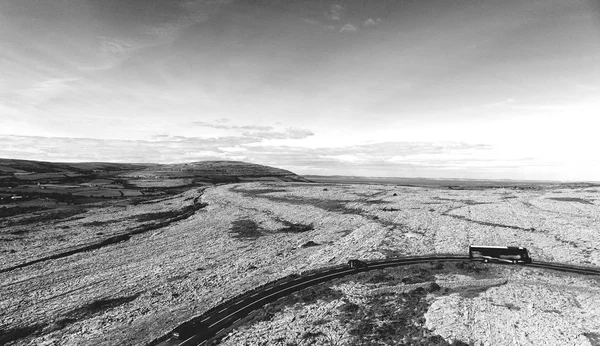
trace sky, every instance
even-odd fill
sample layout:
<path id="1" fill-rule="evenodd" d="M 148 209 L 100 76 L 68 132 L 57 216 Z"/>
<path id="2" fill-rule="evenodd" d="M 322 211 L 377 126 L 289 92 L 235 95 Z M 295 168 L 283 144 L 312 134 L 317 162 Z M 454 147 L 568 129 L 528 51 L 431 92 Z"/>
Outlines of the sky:
<path id="1" fill-rule="evenodd" d="M 0 0 L 0 157 L 62 162 L 89 161 L 176 163 L 209 160 L 240 160 L 288 169 L 299 174 L 455 178 L 600 181 L 600 2 L 593 0 L 242 0 Z"/>

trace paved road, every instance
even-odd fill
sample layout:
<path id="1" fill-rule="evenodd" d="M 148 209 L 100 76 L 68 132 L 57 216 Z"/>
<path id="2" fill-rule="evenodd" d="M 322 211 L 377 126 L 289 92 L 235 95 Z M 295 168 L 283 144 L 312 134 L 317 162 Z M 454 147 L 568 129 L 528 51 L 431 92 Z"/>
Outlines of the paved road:
<path id="1" fill-rule="evenodd" d="M 308 287 L 337 278 L 361 272 L 390 267 L 423 263 L 434 261 L 460 261 L 469 260 L 468 256 L 452 255 L 448 256 L 425 256 L 394 258 L 362 262 L 368 266 L 359 268 L 354 268 L 344 265 L 326 268 L 299 275 L 292 275 L 273 282 L 268 283 L 253 290 L 240 295 L 206 312 L 202 315 L 177 327 L 170 335 L 155 341 L 150 345 L 165 346 L 206 346 L 224 335 L 228 330 L 251 312 L 271 302 Z M 519 265 L 556 270 L 591 275 L 600 275 L 600 269 L 545 262 L 535 262 L 527 264 L 517 264 Z M 172 336 L 177 333 L 179 337 Z"/>

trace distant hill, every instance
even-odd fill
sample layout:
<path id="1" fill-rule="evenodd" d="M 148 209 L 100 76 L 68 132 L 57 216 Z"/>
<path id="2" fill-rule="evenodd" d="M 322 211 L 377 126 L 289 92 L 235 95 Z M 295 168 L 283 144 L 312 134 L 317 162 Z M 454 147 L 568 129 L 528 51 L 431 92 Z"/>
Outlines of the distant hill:
<path id="1" fill-rule="evenodd" d="M 139 164 L 117 163 L 94 162 L 72 163 L 51 162 L 13 159 L 0 159 L 0 173 L 24 173 L 28 172 L 35 173 L 53 173 L 70 172 L 85 173 L 92 172 L 95 170 L 112 171 L 116 171 L 142 169 L 150 165 Z"/>
<path id="2" fill-rule="evenodd" d="M 199 162 L 177 164 L 155 165 L 143 169 L 130 172 L 124 175 L 126 177 L 162 179 L 183 178 L 194 178 L 198 179 L 203 178 L 212 182 L 219 182 L 261 180 L 269 180 L 293 182 L 309 182 L 304 178 L 299 176 L 289 171 L 268 166 L 238 161 L 203 161 Z"/>
<path id="3" fill-rule="evenodd" d="M 6 175 L 36 173 L 73 173 L 86 175 L 101 172 L 119 173 L 120 176 L 125 178 L 160 179 L 190 178 L 212 182 L 232 182 L 262 180 L 267 180 L 297 182 L 307 182 L 307 180 L 289 171 L 268 166 L 237 161 L 207 161 L 177 164 L 150 164 L 93 162 L 71 163 L 50 162 L 12 159 L 0 159 L 0 175 Z"/>
<path id="4" fill-rule="evenodd" d="M 306 175 L 303 177 L 313 182 L 322 183 L 357 184 L 373 184 L 426 187 L 442 187 L 452 189 L 475 189 L 498 188 L 533 189 L 562 187 L 567 188 L 576 188 L 595 187 L 600 184 L 597 182 L 571 182 L 549 181 L 520 180 L 478 179 L 456 178 L 439 178 L 441 179 L 429 178 L 381 177 L 345 176 L 338 175 L 333 176 Z"/>
<path id="5" fill-rule="evenodd" d="M 31 213 L 44 213 L 53 210 L 71 210 L 76 211 L 84 205 L 100 203 L 105 206 L 116 204 L 123 205 L 129 203 L 133 205 L 178 194 L 195 187 L 202 187 L 220 184 L 259 181 L 282 182 L 310 182 L 289 171 L 267 166 L 236 161 L 210 161 L 179 164 L 144 164 L 96 162 L 68 163 L 7 159 L 0 159 L 0 229 L 4 218 L 9 218 Z"/>

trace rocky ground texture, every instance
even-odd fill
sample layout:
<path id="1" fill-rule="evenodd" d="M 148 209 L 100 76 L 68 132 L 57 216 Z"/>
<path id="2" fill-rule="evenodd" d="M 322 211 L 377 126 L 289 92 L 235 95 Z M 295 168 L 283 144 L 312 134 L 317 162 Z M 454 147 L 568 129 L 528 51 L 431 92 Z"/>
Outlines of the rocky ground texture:
<path id="1" fill-rule="evenodd" d="M 293 273 L 347 262 L 349 258 L 372 259 L 389 256 L 443 253 L 467 254 L 469 244 L 527 246 L 533 259 L 600 267 L 600 192 L 599 188 L 495 189 L 455 190 L 384 185 L 351 185 L 253 182 L 190 189 L 183 193 L 141 203 L 93 208 L 51 221 L 18 223 L 1 228 L 0 265 L 0 345 L 144 345 L 225 300 L 261 284 Z M 298 344 L 351 345 L 383 340 L 389 344 L 557 345 L 568 344 L 597 345 L 600 334 L 600 294 L 596 278 L 517 267 L 495 266 L 457 268 L 444 266 L 388 270 L 387 276 L 377 277 L 382 270 L 346 278 L 319 286 L 306 302 L 302 291 L 264 316 L 254 315 L 222 341 L 226 344 Z M 52 257 L 102 236 L 126 234 L 140 230 L 117 242 L 65 256 Z M 265 330 L 279 331 L 266 339 Z"/>

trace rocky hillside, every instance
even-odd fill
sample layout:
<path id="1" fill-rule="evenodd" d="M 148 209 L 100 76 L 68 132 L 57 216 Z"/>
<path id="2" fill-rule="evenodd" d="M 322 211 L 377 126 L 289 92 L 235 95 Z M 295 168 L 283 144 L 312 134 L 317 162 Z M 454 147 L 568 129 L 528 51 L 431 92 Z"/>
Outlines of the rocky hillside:
<path id="1" fill-rule="evenodd" d="M 0 175 L 5 175 L 33 173 L 74 173 L 85 174 L 122 171 L 122 176 L 130 178 L 205 178 L 210 181 L 223 179 L 235 182 L 247 180 L 266 180 L 263 178 L 273 178 L 270 180 L 307 182 L 307 180 L 289 171 L 268 166 L 238 161 L 207 161 L 177 164 L 143 164 L 94 162 L 72 163 L 66 163 L 9 159 L 0 159 Z"/>
<path id="2" fill-rule="evenodd" d="M 236 183 L 254 181 L 289 182 L 306 182 L 309 181 L 289 171 L 261 165 L 235 161 L 211 161 L 168 165 L 148 164 L 110 163 L 95 162 L 89 163 L 62 163 L 22 160 L 0 159 L 0 226 L 13 222 L 4 218 L 31 213 L 42 213 L 56 209 L 61 209 L 98 203 L 135 203 L 178 194 L 190 189 L 224 183 Z M 45 216 L 35 215 L 39 218 Z"/>
<path id="3" fill-rule="evenodd" d="M 262 165 L 236 161 L 205 161 L 180 164 L 156 165 L 132 172 L 127 174 L 126 177 L 163 179 L 176 178 L 204 178 L 210 182 L 236 182 L 254 180 L 268 180 L 292 182 L 307 182 L 307 180 L 289 171 L 277 168 Z"/>
<path id="4" fill-rule="evenodd" d="M 19 173 L 67 173 L 71 172 L 82 173 L 86 173 L 95 171 L 118 171 L 140 169 L 147 168 L 148 164 L 111 163 L 99 162 L 67 163 L 12 159 L 4 159 L 0 158 L 0 175 L 4 174 Z"/>

